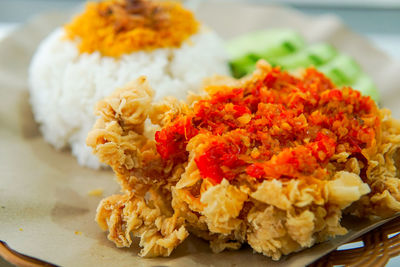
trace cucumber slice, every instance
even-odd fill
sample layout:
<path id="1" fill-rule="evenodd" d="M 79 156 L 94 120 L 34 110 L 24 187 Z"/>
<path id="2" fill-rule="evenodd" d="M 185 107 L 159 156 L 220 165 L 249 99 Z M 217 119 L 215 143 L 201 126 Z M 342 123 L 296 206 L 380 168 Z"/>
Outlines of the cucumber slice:
<path id="1" fill-rule="evenodd" d="M 234 60 L 244 57 L 250 54 L 257 57 L 262 58 L 267 60 L 271 58 L 283 56 L 291 53 L 305 46 L 303 38 L 296 32 L 292 30 L 282 29 L 275 29 L 273 30 L 264 30 L 250 33 L 231 40 L 227 45 L 227 49 L 231 59 Z"/>
<path id="2" fill-rule="evenodd" d="M 230 66 L 232 74 L 235 78 L 239 78 L 251 72 L 255 69 L 256 62 L 260 59 L 258 56 L 251 54 L 235 59 L 230 62 Z"/>
<path id="3" fill-rule="evenodd" d="M 337 56 L 337 50 L 332 46 L 328 44 L 320 43 L 322 44 L 317 44 L 310 46 L 307 50 L 309 58 L 313 61 L 313 66 L 318 66 L 326 63 L 331 60 L 336 56 Z"/>
<path id="4" fill-rule="evenodd" d="M 266 30 L 249 33 L 228 42 L 227 49 L 231 59 L 230 64 L 231 70 L 234 77 L 239 78 L 248 74 L 254 71 L 256 63 L 259 59 L 264 59 L 274 66 L 279 66 L 283 69 L 294 71 L 300 68 L 305 68 L 311 66 L 315 66 L 322 72 L 329 77 L 336 86 L 350 85 L 364 94 L 369 96 L 377 102 L 380 100 L 380 95 L 374 83 L 367 75 L 363 73 L 359 65 L 350 57 L 342 54 L 338 54 L 336 49 L 330 45 L 322 43 L 309 46 L 305 48 L 305 43 L 302 37 L 296 32 L 292 30 L 274 29 L 276 30 Z"/>
<path id="5" fill-rule="evenodd" d="M 325 73 L 337 86 L 348 85 L 352 84 L 359 76 L 362 71 L 360 67 L 351 57 L 341 54 L 332 60 L 318 68 L 321 72 Z"/>
<path id="6" fill-rule="evenodd" d="M 369 77 L 364 73 L 359 76 L 359 77 L 352 86 L 353 89 L 360 91 L 363 95 L 367 95 L 371 97 L 376 103 L 380 103 L 380 94 L 376 86 L 371 78 Z"/>
<path id="7" fill-rule="evenodd" d="M 259 58 L 256 56 L 252 55 L 248 55 L 241 58 L 239 58 L 230 62 L 230 66 L 232 74 L 235 78 L 239 78 L 253 71 L 255 68 L 256 63 Z"/>
<path id="8" fill-rule="evenodd" d="M 323 64 L 335 57 L 337 51 L 330 45 L 321 43 L 323 44 L 316 44 L 308 47 L 293 54 L 278 58 L 275 61 L 277 65 L 281 65 L 284 68 L 290 70 L 312 66 L 318 66 Z"/>

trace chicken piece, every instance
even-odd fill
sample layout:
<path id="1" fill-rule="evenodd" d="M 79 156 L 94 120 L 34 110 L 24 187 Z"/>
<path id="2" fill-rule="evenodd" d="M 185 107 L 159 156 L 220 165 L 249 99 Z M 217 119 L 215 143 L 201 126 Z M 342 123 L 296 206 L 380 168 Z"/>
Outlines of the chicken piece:
<path id="1" fill-rule="evenodd" d="M 114 195 L 102 200 L 97 210 L 96 221 L 103 230 L 109 230 L 108 239 L 114 242 L 117 247 L 130 247 L 132 243 L 131 235 L 142 238 L 139 245 L 144 248 L 140 252 L 140 256 L 146 257 L 159 256 L 169 256 L 175 247 L 184 241 L 189 234 L 184 225 L 184 219 L 176 213 L 172 216 L 171 209 L 166 208 L 162 201 L 158 203 L 150 199 L 148 204 L 145 200 L 136 197 L 131 194 Z M 159 195 L 153 194 L 157 197 Z"/>
<path id="2" fill-rule="evenodd" d="M 124 88 L 118 90 L 97 105 L 98 121 L 88 136 L 88 143 L 101 160 L 113 167 L 124 194 L 109 197 L 100 203 L 97 213 L 97 221 L 102 229 L 110 231 L 108 237 L 118 246 L 131 246 L 130 234 L 141 237 L 141 256 L 167 256 L 191 233 L 209 241 L 213 252 L 220 252 L 226 249 L 239 249 L 242 243 L 247 243 L 256 251 L 277 260 L 283 256 L 306 248 L 348 231 L 340 224 L 343 212 L 361 216 L 389 216 L 400 211 L 399 175 L 398 168 L 400 137 L 400 123 L 391 118 L 387 111 L 378 109 L 372 100 L 349 88 L 338 89 L 322 74 L 312 69 L 307 70 L 302 77 L 295 77 L 260 61 L 253 75 L 239 80 L 217 78 L 205 86 L 205 94 L 195 97 L 187 104 L 170 98 L 161 103 L 152 103 L 152 91 L 143 77 Z M 145 134 L 149 120 L 159 128 L 153 139 Z"/>

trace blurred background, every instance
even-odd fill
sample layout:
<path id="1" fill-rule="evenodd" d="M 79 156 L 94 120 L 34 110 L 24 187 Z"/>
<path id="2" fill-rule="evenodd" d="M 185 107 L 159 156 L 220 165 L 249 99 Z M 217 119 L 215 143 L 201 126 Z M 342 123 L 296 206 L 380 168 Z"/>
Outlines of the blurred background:
<path id="1" fill-rule="evenodd" d="M 400 60 L 400 0 L 322 0 L 318 1 L 310 0 L 240 0 L 223 0 L 226 2 L 232 1 L 239 2 L 246 2 L 260 4 L 267 3 L 273 3 L 287 5 L 303 12 L 307 14 L 316 15 L 332 13 L 338 16 L 351 28 L 355 31 L 366 36 L 379 47 L 390 55 Z M 71 9 L 84 2 L 84 0 L 0 0 L 0 38 L 20 23 L 25 21 L 34 15 L 45 11 Z"/>

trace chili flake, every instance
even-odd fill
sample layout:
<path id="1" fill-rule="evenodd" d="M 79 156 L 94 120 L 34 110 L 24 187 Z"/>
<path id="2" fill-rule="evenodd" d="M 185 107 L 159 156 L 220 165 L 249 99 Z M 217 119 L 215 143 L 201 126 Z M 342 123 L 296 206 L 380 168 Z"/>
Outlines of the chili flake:
<path id="1" fill-rule="evenodd" d="M 347 152 L 358 157 L 376 143 L 376 133 L 380 124 L 376 105 L 374 101 L 349 87 L 337 88 L 330 80 L 313 68 L 308 68 L 300 79 L 277 68 L 271 68 L 264 76 L 248 82 L 241 88 L 228 88 L 222 86 L 201 100 L 194 103 L 190 115 L 181 115 L 156 134 L 157 149 L 164 160 L 183 161 L 187 160 L 186 144 L 197 134 L 206 134 L 209 141 L 204 150 L 196 154 L 195 161 L 203 179 L 209 179 L 214 183 L 220 183 L 223 178 L 230 180 L 246 177 L 253 179 L 326 179 L 327 175 L 326 166 L 334 155 L 341 152 Z"/>

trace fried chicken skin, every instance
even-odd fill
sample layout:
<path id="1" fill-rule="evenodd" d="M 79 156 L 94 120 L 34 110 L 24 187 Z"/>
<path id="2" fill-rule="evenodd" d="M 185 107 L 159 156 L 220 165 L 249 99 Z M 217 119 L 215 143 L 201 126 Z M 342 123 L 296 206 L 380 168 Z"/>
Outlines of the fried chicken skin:
<path id="1" fill-rule="evenodd" d="M 307 69 L 299 78 L 260 61 L 252 75 L 239 80 L 221 77 L 209 80 L 202 95 L 194 96 L 186 103 L 169 98 L 158 104 L 152 101 L 153 93 L 144 77 L 116 91 L 97 105 L 96 110 L 99 119 L 87 139 L 87 143 L 102 162 L 112 166 L 123 193 L 103 199 L 98 208 L 96 219 L 102 229 L 109 231 L 108 238 L 119 247 L 129 247 L 132 242 L 130 234 L 140 237 L 141 256 L 167 256 L 191 233 L 209 241 L 213 252 L 239 248 L 246 242 L 256 251 L 277 260 L 286 255 L 348 232 L 340 223 L 343 214 L 347 213 L 363 217 L 386 217 L 400 211 L 398 160 L 400 141 L 400 124 L 390 116 L 390 111 L 379 109 L 371 99 L 350 88 L 337 88 L 322 74 L 313 69 Z M 157 132 L 150 136 L 146 130 L 150 122 Z"/>

